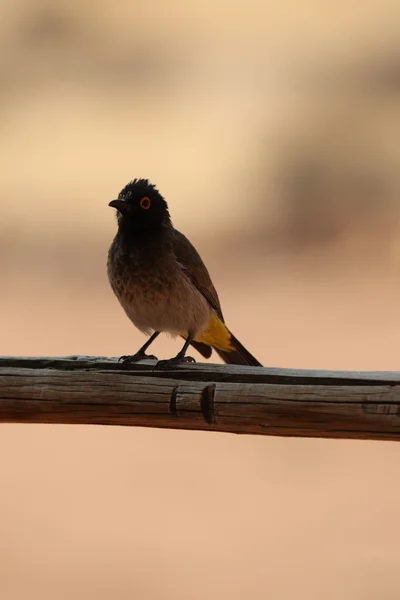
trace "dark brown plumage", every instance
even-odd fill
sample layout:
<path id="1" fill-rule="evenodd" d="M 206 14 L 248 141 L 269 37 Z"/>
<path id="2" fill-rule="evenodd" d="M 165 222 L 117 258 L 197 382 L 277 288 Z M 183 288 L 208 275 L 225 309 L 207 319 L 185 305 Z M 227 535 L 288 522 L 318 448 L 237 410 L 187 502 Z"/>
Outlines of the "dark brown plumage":
<path id="1" fill-rule="evenodd" d="M 145 351 L 158 335 L 163 331 L 184 337 L 186 341 L 181 351 L 172 359 L 156 363 L 160 367 L 184 361 L 194 361 L 185 354 L 190 343 L 206 358 L 210 358 L 213 347 L 226 363 L 234 364 L 262 366 L 230 332 L 225 325 L 219 299 L 208 272 L 197 251 L 186 237 L 174 228 L 170 219 L 167 203 L 155 187 L 145 179 L 134 179 L 120 193 L 118 199 L 109 203 L 118 211 L 118 231 L 110 247 L 108 261 L 108 274 L 111 286 L 127 315 L 140 330 L 152 336 L 135 355 L 120 358 L 127 362 L 132 362 L 146 358 Z"/>

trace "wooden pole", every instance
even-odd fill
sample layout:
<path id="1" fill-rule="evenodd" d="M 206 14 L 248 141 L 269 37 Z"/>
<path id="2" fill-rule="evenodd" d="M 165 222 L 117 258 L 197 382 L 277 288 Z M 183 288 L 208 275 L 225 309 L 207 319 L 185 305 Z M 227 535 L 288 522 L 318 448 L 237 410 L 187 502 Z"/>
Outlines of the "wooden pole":
<path id="1" fill-rule="evenodd" d="M 112 359 L 89 357 L 42 358 L 38 357 L 0 357 L 0 423 L 31 423 L 94 424 L 155 427 L 267 435 L 379 440 L 400 440 L 400 372 L 343 372 L 241 367 L 204 363 L 183 365 L 166 371 L 154 369 L 155 362 L 151 361 L 125 366 Z"/>

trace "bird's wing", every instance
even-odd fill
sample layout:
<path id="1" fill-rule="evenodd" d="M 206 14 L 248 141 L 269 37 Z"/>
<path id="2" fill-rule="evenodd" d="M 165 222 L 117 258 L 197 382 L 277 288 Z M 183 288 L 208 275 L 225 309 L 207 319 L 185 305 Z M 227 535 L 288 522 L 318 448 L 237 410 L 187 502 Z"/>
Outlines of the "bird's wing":
<path id="1" fill-rule="evenodd" d="M 186 237 L 181 233 L 174 229 L 173 236 L 173 246 L 176 257 L 178 261 L 191 281 L 201 294 L 205 297 L 220 319 L 224 322 L 220 302 L 217 293 L 214 287 L 207 269 L 204 264 L 200 256 L 194 247 Z"/>

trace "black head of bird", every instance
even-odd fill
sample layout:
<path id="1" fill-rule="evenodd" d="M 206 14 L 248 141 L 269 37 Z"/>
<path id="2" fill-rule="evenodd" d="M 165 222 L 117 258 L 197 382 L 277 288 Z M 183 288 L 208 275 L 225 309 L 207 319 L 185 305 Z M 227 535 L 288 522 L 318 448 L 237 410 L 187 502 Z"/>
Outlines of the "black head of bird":
<path id="1" fill-rule="evenodd" d="M 111 201 L 108 205 L 117 209 L 118 221 L 120 227 L 132 230 L 139 233 L 161 229 L 164 224 L 169 223 L 170 219 L 167 203 L 154 185 L 150 184 L 147 179 L 134 179 L 123 188 L 119 194 L 118 199 Z"/>

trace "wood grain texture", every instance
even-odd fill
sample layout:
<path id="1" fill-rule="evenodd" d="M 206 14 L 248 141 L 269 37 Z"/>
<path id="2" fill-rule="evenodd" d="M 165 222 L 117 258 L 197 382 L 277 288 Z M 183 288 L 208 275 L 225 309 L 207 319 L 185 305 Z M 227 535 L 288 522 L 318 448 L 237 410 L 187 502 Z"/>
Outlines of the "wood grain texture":
<path id="1" fill-rule="evenodd" d="M 186 364 L 167 371 L 154 370 L 155 361 L 148 361 L 126 366 L 118 363 L 116 359 L 74 356 L 57 358 L 25 357 L 0 357 L 0 423 L 15 423 L 100 424 L 217 431 L 248 434 L 358 439 L 400 440 L 400 372 L 352 372 L 318 371 L 245 367 L 207 364 Z"/>

